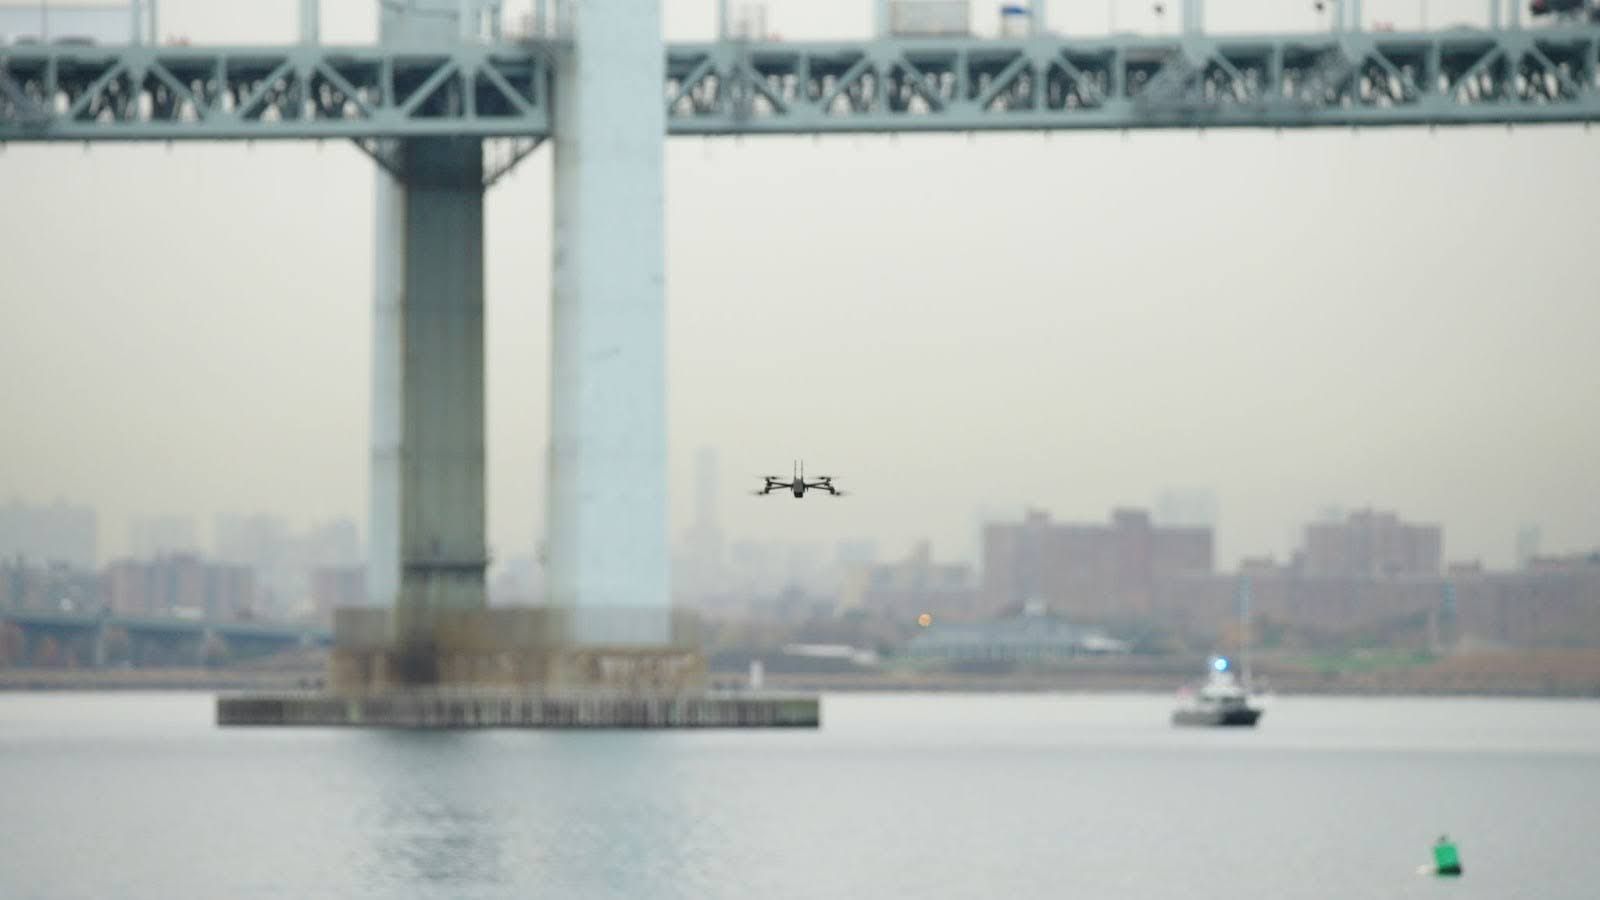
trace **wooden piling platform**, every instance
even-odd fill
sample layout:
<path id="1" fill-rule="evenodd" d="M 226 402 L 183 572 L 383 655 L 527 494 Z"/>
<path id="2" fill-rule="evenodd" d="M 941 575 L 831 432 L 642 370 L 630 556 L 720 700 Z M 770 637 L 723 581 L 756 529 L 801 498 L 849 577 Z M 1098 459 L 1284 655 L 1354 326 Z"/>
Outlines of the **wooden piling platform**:
<path id="1" fill-rule="evenodd" d="M 816 695 L 737 691 L 664 694 L 574 691 L 546 692 L 466 688 L 342 695 L 333 693 L 253 693 L 218 696 L 215 718 L 219 726 L 292 726 L 442 729 L 491 728 L 570 729 L 697 728 L 819 728 L 821 703 Z"/>

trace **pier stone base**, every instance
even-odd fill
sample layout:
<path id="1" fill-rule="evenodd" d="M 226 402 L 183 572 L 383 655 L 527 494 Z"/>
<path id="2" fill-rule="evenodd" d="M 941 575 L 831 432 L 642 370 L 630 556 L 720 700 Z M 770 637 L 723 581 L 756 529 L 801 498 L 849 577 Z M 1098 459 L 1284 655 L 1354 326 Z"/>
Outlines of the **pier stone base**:
<path id="1" fill-rule="evenodd" d="M 609 692 L 535 692 L 487 688 L 467 688 L 426 691 L 392 691 L 367 695 L 307 694 L 251 695 L 219 698 L 217 720 L 222 726 L 336 726 L 426 728 L 817 728 L 820 722 L 818 699 L 814 696 L 701 692 L 676 695 Z"/>
<path id="2" fill-rule="evenodd" d="M 692 617 L 676 615 L 667 645 L 645 645 L 615 642 L 575 645 L 568 639 L 580 617 L 572 610 L 544 607 L 504 607 L 475 610 L 449 610 L 432 613 L 430 643 L 396 642 L 388 610 L 367 608 L 340 609 L 335 615 L 335 642 L 330 665 L 330 688 L 336 693 L 362 693 L 423 687 L 536 687 L 543 690 L 609 690 L 651 692 L 676 692 L 706 689 L 707 670 Z M 417 672 L 429 673 L 426 679 L 415 678 Z"/>
<path id="3" fill-rule="evenodd" d="M 671 628 L 651 630 L 672 635 L 667 645 L 650 645 L 626 642 L 627 627 L 608 627 L 619 611 L 592 612 L 550 607 L 505 607 L 488 609 L 435 611 L 427 643 L 397 640 L 389 610 L 369 608 L 338 609 L 327 693 L 244 694 L 218 698 L 218 725 L 411 727 L 415 728 L 818 727 L 821 707 L 815 696 L 745 692 L 709 692 L 706 661 L 700 650 L 695 618 L 681 613 L 670 614 Z M 576 644 L 569 639 L 581 625 L 584 633 L 616 636 L 608 642 Z"/>

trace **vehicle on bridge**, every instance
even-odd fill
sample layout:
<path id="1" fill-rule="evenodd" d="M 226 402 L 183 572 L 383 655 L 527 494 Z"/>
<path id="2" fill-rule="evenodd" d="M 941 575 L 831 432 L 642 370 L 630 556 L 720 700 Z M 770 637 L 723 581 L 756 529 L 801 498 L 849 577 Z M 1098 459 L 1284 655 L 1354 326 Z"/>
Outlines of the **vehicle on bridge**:
<path id="1" fill-rule="evenodd" d="M 1600 3 L 1595 0 L 1530 0 L 1529 12 L 1536 17 L 1552 15 L 1565 18 L 1586 18 L 1592 22 L 1600 22 Z"/>
<path id="2" fill-rule="evenodd" d="M 785 480 L 779 476 L 764 476 L 765 482 L 762 488 L 751 493 L 757 496 L 764 496 L 776 490 L 789 490 L 796 499 L 803 498 L 807 490 L 822 490 L 835 497 L 845 496 L 845 492 L 839 490 L 832 485 L 832 476 L 818 476 L 814 482 L 805 480 L 803 461 L 796 461 L 793 466 L 791 479 Z"/>

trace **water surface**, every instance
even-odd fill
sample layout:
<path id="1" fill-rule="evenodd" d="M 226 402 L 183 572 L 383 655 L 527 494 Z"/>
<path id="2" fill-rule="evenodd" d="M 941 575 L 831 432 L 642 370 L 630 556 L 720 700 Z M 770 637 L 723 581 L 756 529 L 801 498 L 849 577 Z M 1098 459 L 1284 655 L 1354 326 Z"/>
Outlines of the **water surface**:
<path id="1" fill-rule="evenodd" d="M 0 694 L 0 897 L 636 897 L 1411 898 L 1594 898 L 1600 878 L 1600 703 L 1582 701 L 1276 698 L 1256 731 L 1177 730 L 1167 724 L 1170 698 L 1141 696 L 826 696 L 820 731 L 590 732 L 432 732 L 215 728 L 209 694 Z M 1452 883 L 1415 874 L 1441 830 L 1459 839 L 1466 876 Z"/>

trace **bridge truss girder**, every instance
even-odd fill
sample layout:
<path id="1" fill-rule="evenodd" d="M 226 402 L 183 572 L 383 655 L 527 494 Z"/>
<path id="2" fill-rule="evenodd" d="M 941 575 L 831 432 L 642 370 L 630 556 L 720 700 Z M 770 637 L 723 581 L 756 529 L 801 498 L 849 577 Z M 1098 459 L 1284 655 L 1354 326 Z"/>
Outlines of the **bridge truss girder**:
<path id="1" fill-rule="evenodd" d="M 670 47 L 667 73 L 669 130 L 675 134 L 718 134 L 1229 127 L 1291 127 L 1573 122 L 1600 120 L 1600 28 L 1578 27 L 1522 31 L 1155 38 L 1127 37 L 1097 40 L 912 40 L 841 44 L 727 43 Z"/>
<path id="2" fill-rule="evenodd" d="M 1155 37 L 992 39 L 908 39 L 831 43 L 731 42 L 668 46 L 663 93 L 669 135 L 716 135 L 1008 130 L 1508 124 L 1600 121 L 1600 27 L 1576 25 L 1531 30 Z M 446 135 L 493 140 L 513 164 L 550 134 L 552 82 L 560 41 L 513 44 L 387 47 L 111 47 L 33 46 L 0 48 L 0 141 L 68 141 L 353 139 L 383 164 L 394 139 Z M 485 180 L 509 167 L 489 164 Z"/>
<path id="3" fill-rule="evenodd" d="M 482 137 L 543 136 L 549 131 L 547 53 L 531 47 L 458 45 L 445 47 L 150 47 L 0 46 L 0 141 L 371 139 L 434 136 Z"/>

